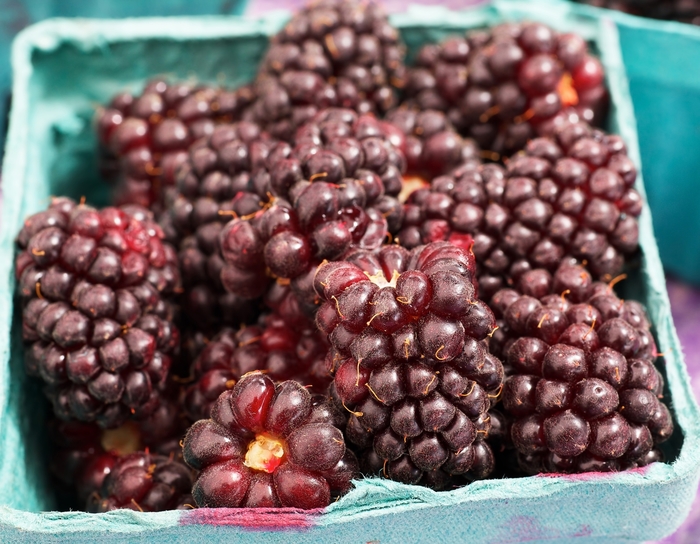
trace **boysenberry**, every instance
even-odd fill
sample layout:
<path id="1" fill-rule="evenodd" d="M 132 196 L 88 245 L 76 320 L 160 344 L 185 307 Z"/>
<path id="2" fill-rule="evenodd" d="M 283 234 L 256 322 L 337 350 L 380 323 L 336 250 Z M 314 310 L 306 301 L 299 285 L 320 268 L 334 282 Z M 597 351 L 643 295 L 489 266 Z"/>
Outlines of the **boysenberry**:
<path id="1" fill-rule="evenodd" d="M 184 440 L 183 449 L 185 461 L 194 469 L 200 471 L 192 490 L 196 505 L 210 507 L 291 507 L 306 509 L 322 508 L 328 505 L 333 497 L 346 492 L 357 473 L 357 462 L 352 452 L 346 449 L 342 431 L 335 426 L 336 418 L 332 416 L 325 403 L 314 403 L 311 394 L 300 384 L 291 380 L 277 384 L 261 372 L 251 372 L 242 377 L 232 389 L 221 394 L 211 411 L 211 419 L 200 420 L 191 427 Z"/>
<path id="2" fill-rule="evenodd" d="M 476 297 L 473 281 L 475 264 L 472 254 L 445 242 L 426 245 L 410 252 L 397 246 L 385 246 L 377 251 L 355 250 L 345 257 L 346 261 L 326 263 L 319 267 L 314 281 L 317 293 L 325 301 L 319 309 L 318 325 L 326 333 L 333 348 L 329 359 L 339 400 L 351 414 L 347 430 L 348 439 L 364 450 L 363 457 L 376 456 L 382 460 L 384 476 L 408 483 L 420 483 L 438 488 L 450 485 L 451 476 L 467 474 L 474 478 L 485 477 L 493 467 L 492 462 L 482 475 L 474 461 L 475 453 L 489 433 L 490 425 L 488 411 L 499 394 L 503 378 L 502 363 L 489 353 L 483 340 L 495 329 L 495 317 Z"/>
<path id="3" fill-rule="evenodd" d="M 107 208 L 100 211 L 64 198 L 55 198 L 47 210 L 28 217 L 16 240 L 21 251 L 17 258 L 15 271 L 23 307 L 23 338 L 26 345 L 25 360 L 27 373 L 42 378 L 57 417 L 66 420 L 95 421 L 104 427 L 116 427 L 129 417 L 139 419 L 147 416 L 157 408 L 173 356 L 179 348 L 179 333 L 173 322 L 172 299 L 180 284 L 176 255 L 172 247 L 163 241 L 164 234 L 147 211 L 137 207 Z"/>
<path id="4" fill-rule="evenodd" d="M 662 402 L 662 379 L 653 362 L 657 355 L 647 315 L 640 303 L 620 301 L 610 286 L 595 282 L 583 266 L 565 263 L 552 275 L 545 270 L 537 269 L 524 273 L 516 283 L 517 291 L 501 290 L 492 297 L 498 313 L 501 337 L 490 347 L 503 357 L 508 375 L 503 391 L 503 405 L 506 415 L 511 421 L 511 438 L 517 452 L 520 468 L 527 473 L 546 472 L 577 472 L 618 470 L 644 465 L 653 448 L 671 436 L 674 424 L 669 410 Z M 638 338 L 647 335 L 649 344 L 639 343 Z M 522 294 L 536 292 L 537 298 Z"/>

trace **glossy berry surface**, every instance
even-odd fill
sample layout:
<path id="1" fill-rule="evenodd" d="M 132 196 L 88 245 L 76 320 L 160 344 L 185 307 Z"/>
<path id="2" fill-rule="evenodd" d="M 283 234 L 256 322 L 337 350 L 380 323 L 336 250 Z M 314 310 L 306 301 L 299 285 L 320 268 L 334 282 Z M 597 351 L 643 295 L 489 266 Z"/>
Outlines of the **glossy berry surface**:
<path id="1" fill-rule="evenodd" d="M 620 138 L 591 128 L 583 123 L 566 123 L 557 129 L 555 138 L 537 138 L 530 141 L 524 150 L 511 158 L 506 169 L 496 165 L 466 165 L 447 176 L 435 177 L 430 187 L 416 190 L 409 197 L 404 207 L 404 223 L 396 238 L 400 244 L 409 247 L 438 240 L 450 240 L 456 243 L 466 234 L 473 238 L 473 251 L 479 264 L 479 284 L 482 296 L 487 299 L 498 289 L 517 279 L 523 272 L 535 268 L 545 268 L 553 272 L 566 257 L 573 257 L 585 264 L 595 277 L 608 281 L 621 272 L 625 259 L 637 250 L 639 235 L 637 218 L 642 208 L 642 197 L 633 187 L 636 177 L 636 168 L 626 153 L 626 148 Z"/>
<path id="2" fill-rule="evenodd" d="M 217 122 L 239 120 L 245 108 L 253 101 L 253 93 L 247 86 L 231 92 L 221 89 L 185 83 L 169 83 L 162 79 L 155 79 L 147 83 L 142 93 L 137 96 L 125 93 L 115 96 L 107 108 L 99 111 L 96 120 L 96 130 L 102 153 L 102 169 L 117 179 L 115 198 L 116 204 L 136 204 L 149 208 L 162 208 L 165 189 L 174 185 L 176 170 L 186 160 L 188 147 L 198 139 L 211 134 Z"/>
<path id="3" fill-rule="evenodd" d="M 184 464 L 174 459 L 160 455 L 152 454 L 146 451 L 133 453 L 119 458 L 103 481 L 99 494 L 94 494 L 88 498 L 87 512 L 105 512 L 118 509 L 127 509 L 145 512 L 157 512 L 175 509 L 184 509 L 193 507 L 190 493 L 192 486 L 192 471 Z"/>
<path id="4" fill-rule="evenodd" d="M 493 457 L 487 445 L 478 445 L 489 435 L 490 419 L 488 411 L 499 395 L 503 377 L 501 361 L 489 354 L 484 340 L 495 329 L 495 319 L 487 306 L 475 297 L 473 255 L 443 241 L 409 252 L 398 246 L 386 246 L 377 252 L 355 251 L 345 261 L 327 263 L 319 267 L 314 283 L 318 293 L 325 301 L 318 311 L 317 325 L 326 333 L 333 348 L 328 362 L 334 375 L 334 386 L 340 401 L 351 414 L 346 432 L 349 441 L 365 451 L 365 456 L 381 458 L 384 476 L 404 482 L 443 488 L 452 476 L 470 473 L 477 449 L 488 457 L 479 472 L 483 478 L 493 469 Z"/>
<path id="5" fill-rule="evenodd" d="M 296 381 L 285 381 L 276 385 L 267 375 L 253 371 L 242 377 L 232 389 L 221 394 L 211 412 L 211 419 L 200 420 L 189 429 L 183 444 L 184 460 L 199 473 L 191 493 L 199 507 L 291 507 L 305 509 L 324 508 L 333 498 L 349 490 L 351 480 L 357 473 L 357 462 L 352 452 L 346 449 L 343 434 L 337 426 L 338 421 L 323 404 L 315 404 L 310 393 Z"/>
<path id="6" fill-rule="evenodd" d="M 106 451 L 102 441 L 104 431 L 94 424 L 71 421 L 52 420 L 47 423 L 53 451 L 50 464 L 51 472 L 64 484 L 73 486 L 80 500 L 84 502 L 89 495 L 100 490 L 102 483 L 111 470 L 119 455 L 116 451 Z"/>
<path id="7" fill-rule="evenodd" d="M 257 99 L 248 113 L 275 136 L 284 139 L 292 137 L 295 130 L 324 108 L 334 106 L 352 109 L 362 114 L 367 113 L 383 114 L 397 104 L 396 88 L 402 86 L 405 78 L 404 49 L 399 40 L 399 33 L 388 21 L 386 15 L 377 3 L 352 0 L 322 0 L 299 10 L 279 33 L 272 38 L 270 47 L 263 60 L 254 86 Z"/>
<path id="8" fill-rule="evenodd" d="M 315 298 L 311 282 L 315 266 L 323 260 L 337 259 L 350 248 L 374 249 L 386 242 L 389 233 L 401 224 L 401 207 L 394 195 L 401 191 L 404 157 L 393 141 L 402 134 L 370 115 L 359 115 L 349 109 L 329 109 L 321 112 L 308 124 L 298 130 L 294 149 L 285 143 L 272 150 L 268 159 L 270 205 L 250 217 L 234 219 L 224 227 L 219 236 L 225 265 L 221 273 L 221 279 L 228 292 L 247 298 L 259 297 L 270 287 L 273 278 L 291 282 L 291 289 L 299 298 L 302 305 L 313 310 Z"/>
<path id="9" fill-rule="evenodd" d="M 198 140 L 189 147 L 182 165 L 177 171 L 175 190 L 167 196 L 168 214 L 161 220 L 168 237 L 178 249 L 178 259 L 182 275 L 184 292 L 181 300 L 187 328 L 203 332 L 213 336 L 221 326 L 234 326 L 255 321 L 258 305 L 243 297 L 225 291 L 220 277 L 224 264 L 219 243 L 219 235 L 224 225 L 235 217 L 250 217 L 262 208 L 268 199 L 266 188 L 260 186 L 259 176 L 264 176 L 264 165 L 274 141 L 254 123 L 238 122 L 218 125 L 212 129 L 211 134 Z"/>
<path id="10" fill-rule="evenodd" d="M 163 233 L 145 210 L 133 207 L 94 209 L 66 198 L 54 198 L 49 208 L 28 218 L 17 238 L 19 249 L 15 269 L 23 310 L 23 339 L 25 343 L 25 368 L 29 375 L 39 377 L 46 385 L 46 392 L 53 404 L 55 415 L 65 420 L 95 421 L 104 427 L 116 427 L 129 417 L 138 419 L 146 417 L 158 407 L 160 392 L 168 374 L 172 358 L 179 346 L 179 333 L 173 322 L 173 309 L 169 300 L 179 288 L 179 275 L 174 249 L 162 241 Z"/>
<path id="11" fill-rule="evenodd" d="M 522 470 L 529 473 L 560 472 L 617 471 L 646 464 L 646 457 L 673 434 L 673 422 L 669 409 L 663 402 L 663 379 L 653 363 L 657 356 L 656 347 L 644 309 L 638 302 L 620 300 L 609 285 L 593 282 L 591 275 L 581 266 L 564 264 L 552 275 L 545 270 L 533 270 L 522 275 L 515 290 L 501 290 L 493 296 L 492 304 L 502 326 L 492 340 L 492 350 L 502 354 L 508 376 L 503 391 L 503 405 L 506 415 L 511 418 L 511 437 Z"/>
<path id="12" fill-rule="evenodd" d="M 554 126 L 568 119 L 601 122 L 607 100 L 603 70 L 600 62 L 589 54 L 584 39 L 572 34 L 560 34 L 540 23 L 506 23 L 485 31 L 472 31 L 463 36 L 449 37 L 439 44 L 426 45 L 418 53 L 415 67 L 409 71 L 406 87 L 407 103 L 421 110 L 434 109 L 443 111 L 461 134 L 474 139 L 481 148 L 497 154 L 508 154 L 523 148 L 528 140 L 536 136 L 549 134 Z"/>
<path id="13" fill-rule="evenodd" d="M 325 366 L 325 360 L 329 347 L 322 335 L 309 323 L 301 330 L 289 327 L 279 316 L 269 315 L 258 325 L 247 326 L 237 331 L 225 328 L 209 342 L 193 364 L 191 371 L 195 381 L 187 387 L 184 405 L 188 418 L 192 421 L 208 418 L 212 406 L 222 392 L 233 388 L 239 377 L 253 371 L 262 371 L 275 381 L 292 379 L 305 386 L 311 386 L 314 393 L 324 393 L 332 379 Z"/>
<path id="14" fill-rule="evenodd" d="M 404 152 L 407 162 L 408 175 L 421 176 L 431 179 L 436 176 L 450 173 L 453 169 L 466 163 L 478 164 L 480 160 L 480 150 L 475 141 L 469 138 L 461 138 L 443 112 L 436 110 L 420 110 L 404 107 L 400 107 L 388 113 L 386 119 L 401 130 L 405 136 Z"/>

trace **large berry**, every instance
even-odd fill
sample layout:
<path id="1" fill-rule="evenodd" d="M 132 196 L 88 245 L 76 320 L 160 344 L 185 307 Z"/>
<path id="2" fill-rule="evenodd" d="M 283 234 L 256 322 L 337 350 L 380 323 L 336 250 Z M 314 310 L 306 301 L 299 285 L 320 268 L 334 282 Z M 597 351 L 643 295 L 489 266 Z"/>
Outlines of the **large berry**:
<path id="1" fill-rule="evenodd" d="M 352 452 L 346 449 L 342 432 L 337 426 L 337 416 L 323 404 L 314 404 L 310 393 L 300 384 L 292 380 L 276 384 L 260 371 L 244 375 L 232 389 L 221 394 L 211 411 L 211 419 L 197 421 L 189 430 L 183 444 L 184 458 L 191 467 L 200 472 L 192 490 L 193 498 L 200 507 L 290 507 L 306 509 L 322 508 L 330 504 L 331 498 L 350 490 L 352 480 L 357 474 L 357 462 Z"/>
<path id="2" fill-rule="evenodd" d="M 348 109 L 329 109 L 322 112 L 298 131 L 294 148 L 281 143 L 268 158 L 270 192 L 273 196 L 271 205 L 250 217 L 234 219 L 220 233 L 220 244 L 226 264 L 221 273 L 223 284 L 230 293 L 251 298 L 263 294 L 274 278 L 284 281 L 291 280 L 291 287 L 303 306 L 313 308 L 315 297 L 311 283 L 314 267 L 324 259 L 336 259 L 352 247 L 372 249 L 380 247 L 390 233 L 401 225 L 401 207 L 394 195 L 401 191 L 404 159 L 399 149 L 392 142 L 401 133 L 370 115 L 358 115 Z"/>
<path id="3" fill-rule="evenodd" d="M 145 512 L 158 512 L 167 510 L 193 508 L 190 492 L 192 487 L 192 471 L 184 464 L 172 458 L 143 451 L 120 457 L 115 463 L 110 472 L 104 479 L 99 494 L 94 494 L 88 498 L 87 508 L 88 512 L 105 512 L 117 509 L 127 509 Z"/>
<path id="4" fill-rule="evenodd" d="M 403 47 L 399 42 L 398 32 L 389 22 L 380 7 L 375 2 L 359 2 L 355 0 L 323 0 L 314 3 L 296 13 L 282 31 L 272 38 L 272 43 L 263 61 L 254 87 L 257 98 L 250 113 L 255 120 L 262 123 L 274 136 L 285 139 L 292 137 L 296 128 L 305 123 L 322 108 L 336 106 L 353 109 L 357 112 L 383 114 L 397 103 L 394 87 L 402 87 L 404 78 Z"/>
<path id="5" fill-rule="evenodd" d="M 321 393 L 325 391 L 331 380 L 324 361 L 328 351 L 328 343 L 310 322 L 302 329 L 292 329 L 279 316 L 269 315 L 258 325 L 247 326 L 237 331 L 225 328 L 209 342 L 194 363 L 191 371 L 194 381 L 187 389 L 184 405 L 188 417 L 193 421 L 209 418 L 211 407 L 222 392 L 232 388 L 240 377 L 252 371 L 263 371 L 275 381 L 293 379 L 306 386 L 312 385 L 315 392 Z"/>
<path id="6" fill-rule="evenodd" d="M 165 189 L 174 185 L 176 169 L 186 160 L 188 147 L 197 139 L 211 134 L 216 122 L 237 120 L 253 98 L 252 92 L 247 86 L 232 92 L 210 87 L 185 83 L 168 84 L 164 79 L 156 79 L 147 83 L 141 95 L 137 96 L 125 93 L 115 96 L 108 107 L 98 113 L 96 124 L 97 135 L 103 152 L 103 170 L 106 166 L 119 181 L 115 197 L 118 204 L 130 203 L 148 207 L 162 204 Z"/>
<path id="7" fill-rule="evenodd" d="M 319 267 L 314 282 L 319 296 L 325 301 L 317 313 L 318 327 L 327 334 L 333 348 L 328 363 L 334 373 L 334 386 L 340 401 L 352 413 L 346 432 L 349 440 L 361 448 L 367 448 L 365 455 L 381 458 L 386 476 L 400 481 L 442 487 L 448 486 L 450 476 L 470 473 L 477 450 L 491 460 L 481 477 L 485 477 L 493 468 L 493 458 L 487 445 L 478 443 L 488 436 L 490 425 L 489 409 L 498 396 L 503 381 L 503 369 L 500 361 L 489 353 L 484 340 L 496 329 L 495 318 L 487 306 L 477 299 L 473 282 L 475 264 L 473 255 L 446 242 L 426 245 L 410 252 L 398 246 L 385 246 L 377 252 L 355 251 L 344 261 L 327 263 Z"/>
<path id="8" fill-rule="evenodd" d="M 15 271 L 23 306 L 23 338 L 25 342 L 25 363 L 28 374 L 40 377 L 47 386 L 46 391 L 59 418 L 98 422 L 103 427 L 117 426 L 128 417 L 145 418 L 159 406 L 159 389 L 164 386 L 171 360 L 179 345 L 179 334 L 172 321 L 172 307 L 168 300 L 180 286 L 175 251 L 162 240 L 164 234 L 144 210 L 136 208 L 106 208 L 100 211 L 64 198 L 54 198 L 48 209 L 28 218 L 17 238 L 19 249 Z"/>
<path id="9" fill-rule="evenodd" d="M 607 97 L 601 63 L 589 54 L 584 39 L 574 34 L 560 34 L 540 23 L 508 23 L 486 31 L 473 31 L 462 37 L 454 35 L 440 43 L 424 46 L 418 54 L 415 68 L 410 71 L 406 86 L 407 101 L 422 110 L 433 109 L 444 111 L 461 134 L 475 139 L 482 148 L 500 154 L 513 152 L 522 148 L 529 139 L 537 135 L 548 134 L 556 124 L 570 117 L 600 122 Z"/>
<path id="10" fill-rule="evenodd" d="M 633 301 L 623 301 L 616 296 L 611 285 L 593 282 L 591 275 L 581 266 L 565 263 L 553 275 L 542 269 L 527 272 L 521 276 L 516 290 L 504 289 L 494 295 L 492 305 L 502 325 L 491 341 L 493 351 L 502 353 L 508 375 L 503 392 L 503 406 L 511 421 L 511 437 L 522 470 L 529 473 L 560 472 L 614 471 L 646 464 L 660 458 L 656 446 L 670 437 L 673 431 L 672 416 L 663 401 L 663 380 L 653 363 L 658 354 L 643 305 Z"/>
<path id="11" fill-rule="evenodd" d="M 437 240 L 455 240 L 469 233 L 474 239 L 473 250 L 479 264 L 479 288 L 486 299 L 511 279 L 515 280 L 526 270 L 543 267 L 553 271 L 566 256 L 574 257 L 585 264 L 596 277 L 609 280 L 621 271 L 625 257 L 636 251 L 638 242 L 637 218 L 642 208 L 641 196 L 633 187 L 636 177 L 636 170 L 621 139 L 594 129 L 583 123 L 567 124 L 557 129 L 556 138 L 538 138 L 530 141 L 524 151 L 513 156 L 505 169 L 496 165 L 477 166 L 468 164 L 447 176 L 435 178 L 430 187 L 417 190 L 408 199 L 404 209 L 404 227 L 397 235 L 398 242 L 408 247 Z"/>

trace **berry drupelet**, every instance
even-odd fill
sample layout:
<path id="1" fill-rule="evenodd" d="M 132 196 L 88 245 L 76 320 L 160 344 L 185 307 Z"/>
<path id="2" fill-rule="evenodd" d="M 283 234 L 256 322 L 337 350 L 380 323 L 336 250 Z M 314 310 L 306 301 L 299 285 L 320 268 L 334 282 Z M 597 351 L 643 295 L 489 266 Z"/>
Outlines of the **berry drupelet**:
<path id="1" fill-rule="evenodd" d="M 433 109 L 444 111 L 461 134 L 475 139 L 481 148 L 500 154 L 508 154 L 523 148 L 529 138 L 549 133 L 554 125 L 572 116 L 589 122 L 600 121 L 607 98 L 602 65 L 589 54 L 584 40 L 575 34 L 560 34 L 540 23 L 508 23 L 486 31 L 471 32 L 464 36 L 451 37 L 440 43 L 424 46 L 418 54 L 415 68 L 409 72 L 406 87 L 406 101 L 422 110 Z"/>
<path id="2" fill-rule="evenodd" d="M 314 403 L 311 395 L 300 383 L 288 381 L 277 384 L 260 372 L 251 372 L 242 377 L 232 390 L 223 392 L 211 409 L 211 419 L 200 420 L 189 429 L 183 444 L 184 459 L 194 469 L 200 471 L 192 490 L 194 499 L 199 507 L 289 507 L 307 509 L 323 508 L 329 505 L 332 498 L 348 491 L 358 472 L 355 456 L 346 448 L 337 415 L 324 404 Z"/>
<path id="3" fill-rule="evenodd" d="M 268 315 L 263 318 L 260 325 L 247 326 L 237 331 L 225 328 L 209 342 L 194 363 L 191 372 L 195 382 L 187 387 L 184 405 L 188 418 L 192 421 L 209 418 L 211 407 L 222 392 L 232 388 L 240 377 L 251 371 L 263 371 L 275 381 L 292 379 L 306 386 L 313 386 L 313 390 L 318 393 L 325 392 L 332 379 L 325 366 L 325 360 L 329 347 L 327 342 L 310 322 L 302 329 L 292 329 L 277 315 Z"/>
<path id="4" fill-rule="evenodd" d="M 193 479 L 191 470 L 183 463 L 174 458 L 151 453 L 147 450 L 133 453 L 118 458 L 108 475 L 104 479 L 99 493 L 94 493 L 88 498 L 87 512 L 105 512 L 118 509 L 129 509 L 144 512 L 158 512 L 168 510 L 194 508 L 191 492 Z"/>
<path id="5" fill-rule="evenodd" d="M 360 113 L 383 114 L 396 105 L 397 99 L 394 88 L 403 85 L 405 68 L 403 64 L 404 48 L 399 42 L 399 33 L 388 21 L 381 8 L 374 2 L 359 2 L 355 0 L 324 0 L 314 3 L 296 13 L 282 31 L 275 36 L 261 66 L 255 87 L 257 99 L 251 110 L 253 118 L 264 125 L 274 136 L 284 139 L 292 137 L 297 127 L 305 123 L 324 107 L 336 106 L 350 108 Z"/>
<path id="6" fill-rule="evenodd" d="M 638 244 L 638 226 L 636 218 L 642 211 L 642 198 L 633 187 L 636 177 L 635 166 L 627 155 L 625 145 L 618 136 L 608 135 L 583 123 L 566 123 L 557 129 L 555 138 L 538 138 L 531 140 L 523 151 L 510 158 L 505 169 L 497 165 L 466 165 L 449 176 L 436 177 L 429 188 L 420 189 L 411 194 L 404 207 L 404 226 L 397 236 L 398 242 L 408 247 L 437 240 L 452 240 L 469 233 L 474 239 L 473 250 L 479 264 L 479 285 L 483 299 L 487 299 L 511 279 L 515 281 L 524 271 L 535 268 L 546 268 L 552 271 L 569 255 L 584 263 L 596 278 L 609 280 L 622 270 L 625 258 L 636 251 Z"/>
<path id="7" fill-rule="evenodd" d="M 364 450 L 364 462 L 369 468 L 379 465 L 387 477 L 410 484 L 420 483 L 439 488 L 449 485 L 451 476 L 484 477 L 493 469 L 493 454 L 484 440 L 490 431 L 489 409 L 496 400 L 502 387 L 503 369 L 501 362 L 489 353 L 484 341 L 496 328 L 495 318 L 487 306 L 476 298 L 473 281 L 475 265 L 473 255 L 447 242 L 438 242 L 409 251 L 399 246 L 384 246 L 377 252 L 355 251 L 343 261 L 326 263 L 319 267 L 314 283 L 319 296 L 325 301 L 318 311 L 316 324 L 328 337 L 333 349 L 328 358 L 338 399 L 351 413 L 346 432 L 348 440 Z"/>
<path id="8" fill-rule="evenodd" d="M 615 471 L 644 465 L 662 458 L 656 446 L 669 438 L 674 430 L 671 412 L 662 401 L 663 379 L 653 364 L 657 353 L 648 318 L 642 305 L 633 301 L 621 301 L 612 290 L 612 284 L 594 283 L 590 274 L 582 266 L 565 263 L 553 275 L 542 269 L 525 272 L 517 283 L 517 290 L 505 289 L 495 294 L 491 304 L 502 325 L 490 342 L 493 351 L 502 355 L 508 376 L 503 390 L 503 407 L 511 422 L 511 440 L 516 450 L 520 467 L 525 473 L 562 472 Z"/>
<path id="9" fill-rule="evenodd" d="M 443 112 L 436 110 L 426 110 L 422 111 L 400 106 L 387 114 L 386 119 L 402 131 L 405 136 L 404 153 L 406 157 L 408 174 L 415 176 L 422 176 L 428 179 L 449 173 L 453 169 L 466 163 L 476 164 L 480 163 L 480 149 L 474 140 L 467 138 L 462 138 L 455 130 Z"/>
<path id="10" fill-rule="evenodd" d="M 255 303 L 225 291 L 221 281 L 221 271 L 224 265 L 219 244 L 219 235 L 224 225 L 234 217 L 250 217 L 260 210 L 268 199 L 264 166 L 271 148 L 275 142 L 255 124 L 243 122 L 216 125 L 208 137 L 202 138 L 190 146 L 183 163 L 176 174 L 176 193 L 169 203 L 169 213 L 163 220 L 166 232 L 179 251 L 178 255 L 183 281 L 184 293 L 182 298 L 183 314 L 189 328 L 207 332 L 215 331 L 222 326 L 233 326 L 254 320 L 257 307 Z"/>
<path id="11" fill-rule="evenodd" d="M 115 96 L 107 108 L 99 111 L 96 122 L 96 129 L 103 156 L 103 167 L 112 170 L 119 182 L 115 197 L 117 204 L 136 204 L 146 207 L 161 205 L 164 189 L 173 185 L 177 168 L 187 159 L 187 149 L 194 141 L 211 133 L 217 121 L 230 121 L 240 119 L 244 109 L 253 101 L 252 89 L 244 87 L 235 91 L 226 91 L 210 87 L 180 83 L 169 84 L 164 79 L 156 79 L 147 83 L 141 95 L 137 96 L 125 93 Z"/>
<path id="12" fill-rule="evenodd" d="M 401 190 L 404 159 L 402 153 L 391 141 L 403 138 L 399 131 L 368 115 L 359 115 L 348 109 L 328 109 L 318 114 L 311 123 L 299 129 L 294 149 L 284 143 L 272 151 L 268 159 L 270 192 L 273 196 L 270 206 L 248 218 L 235 219 L 226 225 L 220 235 L 220 244 L 226 264 L 220 277 L 229 292 L 250 298 L 264 294 L 274 277 L 282 281 L 291 281 L 291 290 L 300 300 L 302 307 L 313 309 L 316 297 L 311 284 L 315 267 L 323 259 L 336 259 L 352 247 L 371 249 L 380 247 L 390 233 L 400 227 L 402 208 L 395 196 Z"/>
<path id="13" fill-rule="evenodd" d="M 162 240 L 163 233 L 145 210 L 133 207 L 94 209 L 66 198 L 53 198 L 49 208 L 28 218 L 17 238 L 19 249 L 15 270 L 23 308 L 23 334 L 26 372 L 43 380 L 57 416 L 65 420 L 95 421 L 102 427 L 117 427 L 128 417 L 143 419 L 157 409 L 173 356 L 179 347 L 179 332 L 173 324 L 172 307 L 168 300 L 180 286 L 175 251 Z"/>

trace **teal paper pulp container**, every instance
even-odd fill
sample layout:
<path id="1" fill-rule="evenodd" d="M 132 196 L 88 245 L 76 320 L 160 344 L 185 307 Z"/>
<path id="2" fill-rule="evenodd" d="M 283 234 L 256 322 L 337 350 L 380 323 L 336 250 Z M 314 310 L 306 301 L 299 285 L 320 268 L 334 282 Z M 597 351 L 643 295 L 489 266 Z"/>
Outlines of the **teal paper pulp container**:
<path id="1" fill-rule="evenodd" d="M 22 32 L 13 49 L 14 97 L 4 171 L 4 197 L 0 235 L 0 491 L 0 542 L 208 542 L 284 543 L 297 542 L 465 543 L 546 542 L 632 542 L 659 538 L 672 532 L 687 515 L 697 487 L 700 465 L 700 413 L 692 395 L 672 319 L 648 207 L 640 218 L 642 265 L 625 283 L 623 297 L 635 297 L 647 304 L 661 351 L 666 354 L 661 364 L 678 429 L 667 446 L 667 462 L 624 473 L 489 480 L 446 492 L 372 479 L 359 481 L 352 492 L 321 512 L 207 509 L 149 514 L 127 511 L 96 514 L 51 512 L 56 505 L 47 474 L 48 456 L 41 419 L 47 413 L 39 387 L 24 376 L 19 313 L 13 299 L 15 284 L 13 273 L 14 236 L 27 215 L 45 207 L 49 195 L 66 194 L 98 204 L 106 202 L 107 191 L 98 179 L 95 158 L 95 139 L 91 123 L 94 107 L 121 89 L 138 90 L 149 77 L 161 74 L 234 85 L 251 79 L 270 35 L 284 24 L 282 15 L 252 20 L 224 17 L 115 21 L 51 20 Z M 411 50 L 449 34 L 513 19 L 529 18 L 585 34 L 602 56 L 612 97 L 609 129 L 624 135 L 632 159 L 639 163 L 636 127 L 614 21 L 588 16 L 568 5 L 507 0 L 474 10 L 454 12 L 439 8 L 417 8 L 393 17 Z"/>

